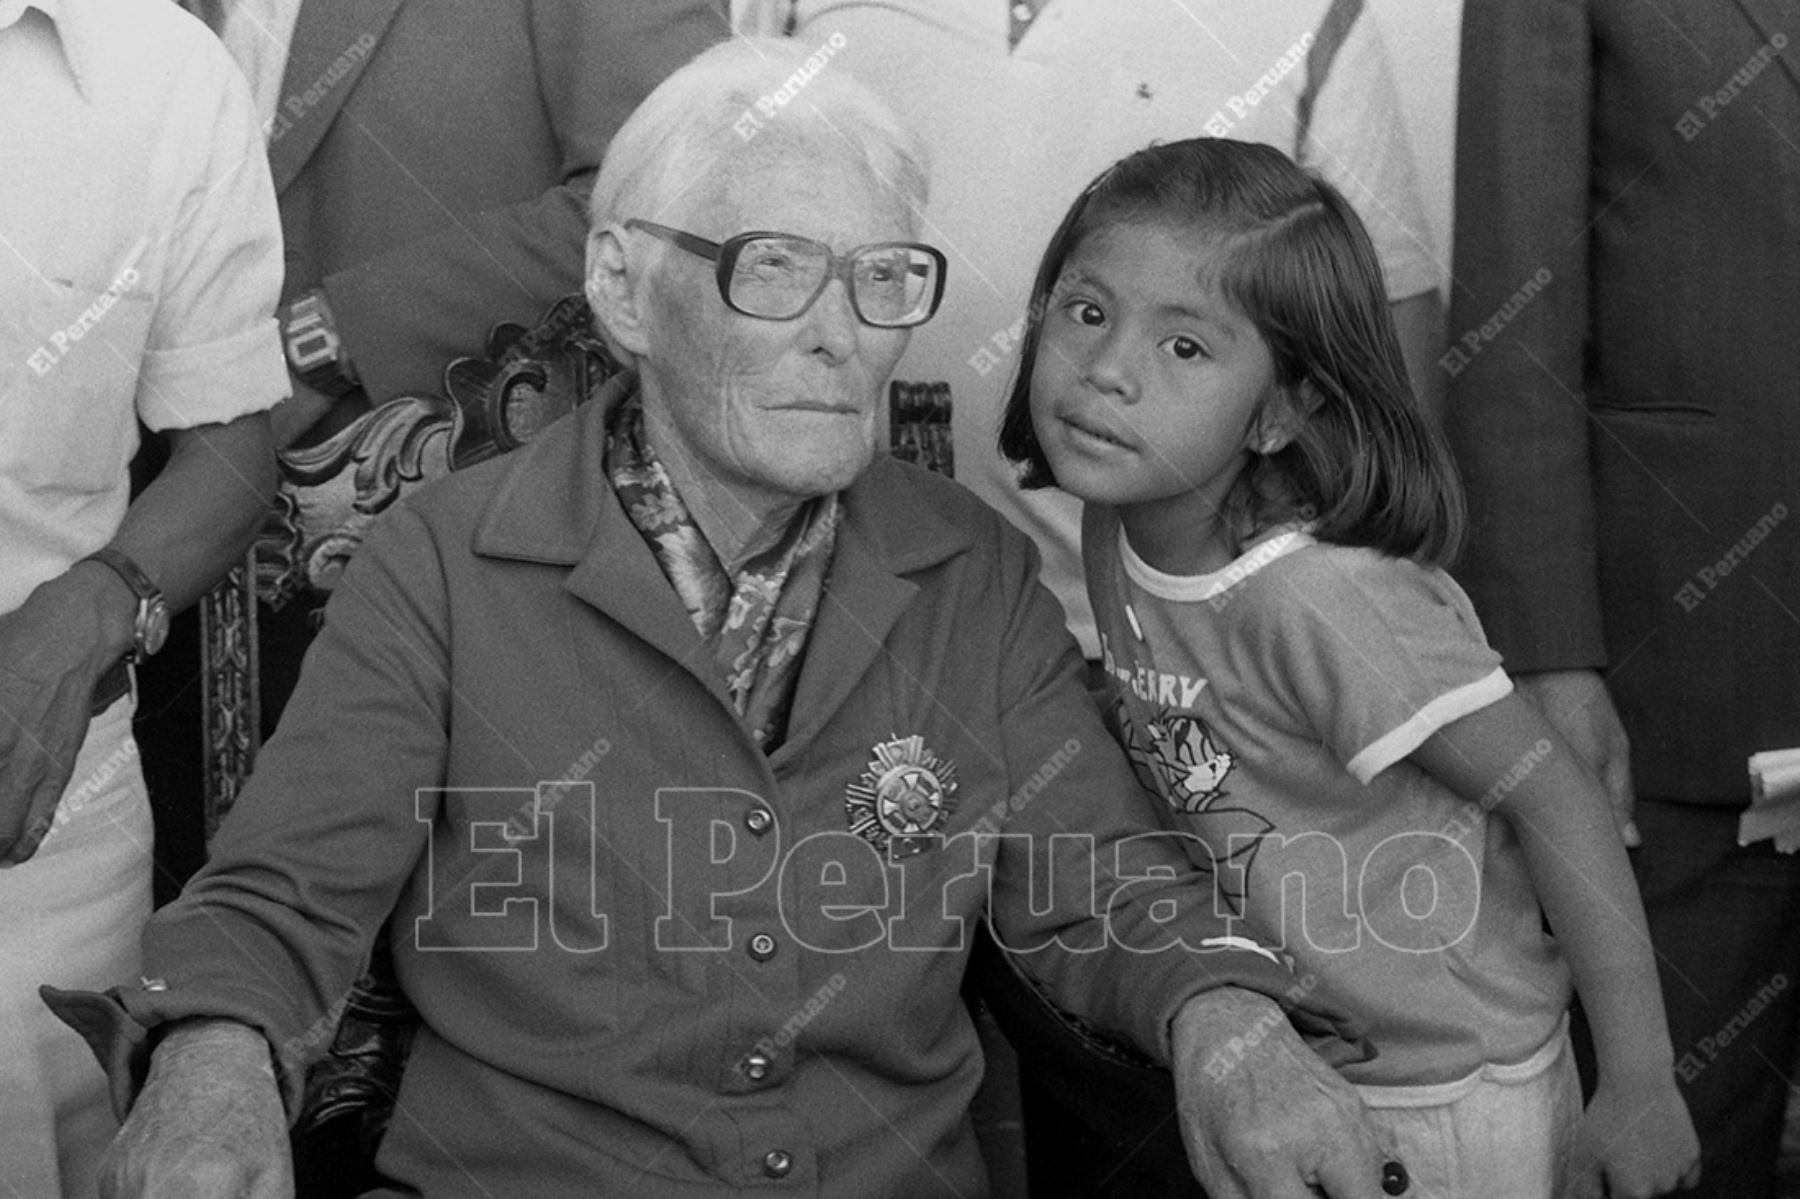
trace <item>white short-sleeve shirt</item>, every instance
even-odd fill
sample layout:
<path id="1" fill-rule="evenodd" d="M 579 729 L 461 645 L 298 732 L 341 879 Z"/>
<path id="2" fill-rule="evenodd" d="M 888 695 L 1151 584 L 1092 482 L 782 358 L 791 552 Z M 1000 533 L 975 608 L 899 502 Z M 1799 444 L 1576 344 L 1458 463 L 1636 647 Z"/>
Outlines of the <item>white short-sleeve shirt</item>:
<path id="1" fill-rule="evenodd" d="M 283 268 L 279 220 L 263 143 L 243 78 L 219 42 L 201 23 L 165 0 L 0 0 L 0 265 L 0 613 L 17 608 L 32 589 L 112 538 L 128 504 L 127 466 L 138 442 L 137 423 L 159 430 L 219 423 L 271 407 L 289 392 L 274 314 Z"/>

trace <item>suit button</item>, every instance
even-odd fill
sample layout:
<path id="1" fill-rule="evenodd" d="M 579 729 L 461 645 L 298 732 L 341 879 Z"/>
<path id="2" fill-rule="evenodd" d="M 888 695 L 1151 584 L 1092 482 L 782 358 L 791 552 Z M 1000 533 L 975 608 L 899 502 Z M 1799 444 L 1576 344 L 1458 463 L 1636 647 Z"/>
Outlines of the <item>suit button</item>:
<path id="1" fill-rule="evenodd" d="M 756 1052 L 748 1056 L 743 1063 L 743 1071 L 750 1080 L 760 1082 L 767 1078 L 773 1062 L 769 1056 L 760 1052 Z"/>
<path id="2" fill-rule="evenodd" d="M 768 809 L 761 807 L 754 807 L 747 812 L 744 818 L 744 822 L 749 831 L 758 836 L 764 835 L 773 827 L 774 821 L 773 815 Z"/>
<path id="3" fill-rule="evenodd" d="M 777 944 L 773 937 L 765 933 L 760 933 L 751 937 L 748 944 L 748 953 L 754 959 L 760 962 L 765 962 L 769 960 L 776 954 Z"/>
<path id="4" fill-rule="evenodd" d="M 786 1176 L 791 1172 L 793 1161 L 791 1154 L 784 1150 L 776 1149 L 769 1152 L 763 1157 L 763 1169 L 765 1174 L 772 1178 L 781 1178 Z"/>

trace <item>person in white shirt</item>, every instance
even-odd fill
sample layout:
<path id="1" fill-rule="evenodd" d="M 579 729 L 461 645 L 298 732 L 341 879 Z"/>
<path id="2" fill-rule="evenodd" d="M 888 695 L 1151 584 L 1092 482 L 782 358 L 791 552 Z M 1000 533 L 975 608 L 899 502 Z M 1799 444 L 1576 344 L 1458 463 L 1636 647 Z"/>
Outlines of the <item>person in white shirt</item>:
<path id="1" fill-rule="evenodd" d="M 0 0 L 0 381 L 0 912 L 0 1179 L 10 1195 L 92 1195 L 94 1166 L 114 1127 L 103 1076 L 80 1039 L 41 1005 L 37 985 L 102 985 L 136 972 L 139 932 L 150 911 L 151 818 L 130 724 L 133 706 L 128 664 L 157 650 L 170 612 L 192 602 L 241 555 L 269 500 L 275 467 L 266 411 L 288 393 L 273 314 L 283 265 L 278 218 L 257 122 L 242 76 L 206 28 L 172 4 L 111 0 Z M 170 434 L 172 460 L 133 502 L 127 470 L 141 424 Z"/>

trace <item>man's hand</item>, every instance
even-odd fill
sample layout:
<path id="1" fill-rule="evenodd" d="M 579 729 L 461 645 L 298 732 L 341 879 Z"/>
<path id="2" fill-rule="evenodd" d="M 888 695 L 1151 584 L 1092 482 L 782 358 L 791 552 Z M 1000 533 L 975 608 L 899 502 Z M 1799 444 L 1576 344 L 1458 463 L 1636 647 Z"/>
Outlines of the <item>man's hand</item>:
<path id="1" fill-rule="evenodd" d="M 1322 1194 L 1334 1199 L 1381 1199 L 1385 1153 L 1358 1094 L 1300 1040 L 1277 1004 L 1261 995 L 1228 986 L 1194 997 L 1180 1011 L 1172 1024 L 1173 1067 L 1184 1140 L 1193 1171 L 1211 1199 L 1305 1199 Z"/>
<path id="2" fill-rule="evenodd" d="M 100 1199 L 293 1199 L 294 1187 L 286 1121 L 272 1066 L 269 1045 L 257 1031 L 228 1020 L 204 1020 L 178 1025 L 155 1050 L 146 1084 L 101 1165 Z"/>
<path id="3" fill-rule="evenodd" d="M 1592 669 L 1525 673 L 1515 679 L 1520 691 L 1530 700 L 1602 781 L 1624 844 L 1631 849 L 1642 843 L 1634 820 L 1635 798 L 1631 777 L 1629 740 L 1600 674 Z"/>
<path id="4" fill-rule="evenodd" d="M 33 591 L 20 608 L 0 616 L 0 867 L 29 859 L 50 829 L 88 726 L 96 681 L 132 646 L 137 597 L 120 577 L 101 563 L 79 562 Z M 128 555 L 161 588 L 171 613 L 187 607 L 237 562 L 262 523 L 276 479 L 267 415 L 259 412 L 224 423 L 170 430 L 170 462 L 129 508 L 109 546 Z"/>
<path id="5" fill-rule="evenodd" d="M 0 616 L 0 866 L 13 866 L 30 858 L 49 831 L 88 728 L 95 683 L 132 644 L 136 596 L 107 566 L 84 562 L 36 588 L 19 608 Z"/>

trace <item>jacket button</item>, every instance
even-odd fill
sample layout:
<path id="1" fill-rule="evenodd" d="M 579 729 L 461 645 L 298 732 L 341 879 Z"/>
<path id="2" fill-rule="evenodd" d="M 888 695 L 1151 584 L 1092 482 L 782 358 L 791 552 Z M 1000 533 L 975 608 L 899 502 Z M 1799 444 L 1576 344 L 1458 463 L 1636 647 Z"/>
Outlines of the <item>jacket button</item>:
<path id="1" fill-rule="evenodd" d="M 763 1169 L 765 1174 L 772 1178 L 781 1178 L 787 1176 L 791 1171 L 793 1164 L 792 1155 L 784 1150 L 776 1149 L 769 1152 L 763 1157 Z"/>
<path id="2" fill-rule="evenodd" d="M 759 807 L 753 807 L 745 815 L 744 822 L 749 831 L 758 836 L 764 835 L 773 827 L 774 821 L 773 815 L 767 808 Z"/>
<path id="3" fill-rule="evenodd" d="M 755 960 L 762 962 L 768 961 L 776 954 L 777 944 L 773 937 L 765 933 L 760 933 L 751 937 L 748 943 L 748 953 Z"/>
<path id="4" fill-rule="evenodd" d="M 748 1056 L 743 1063 L 743 1071 L 750 1080 L 760 1082 L 767 1078 L 771 1070 L 772 1060 L 767 1054 L 756 1052 Z"/>

